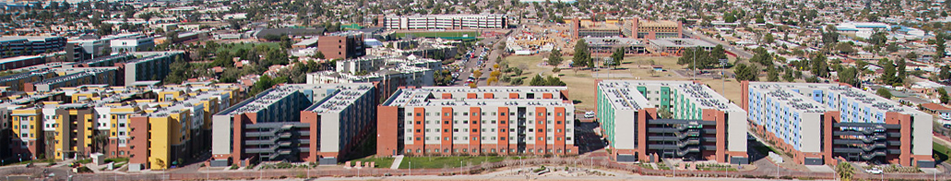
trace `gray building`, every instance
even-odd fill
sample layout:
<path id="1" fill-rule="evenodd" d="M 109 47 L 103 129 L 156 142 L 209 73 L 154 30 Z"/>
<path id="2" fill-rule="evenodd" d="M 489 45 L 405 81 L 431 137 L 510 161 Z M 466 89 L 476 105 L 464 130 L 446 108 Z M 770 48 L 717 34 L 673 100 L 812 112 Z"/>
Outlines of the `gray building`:
<path id="1" fill-rule="evenodd" d="M 225 166 L 232 165 L 245 166 L 253 162 L 268 161 L 317 162 L 324 164 L 335 164 L 340 160 L 356 158 L 370 154 L 354 152 L 358 146 L 369 137 L 375 124 L 377 96 L 372 83 L 355 83 L 351 84 L 324 84 L 320 85 L 304 84 L 294 84 L 279 86 L 265 91 L 252 98 L 237 104 L 214 115 L 212 133 L 213 138 L 212 147 L 213 160 L 210 166 Z"/>

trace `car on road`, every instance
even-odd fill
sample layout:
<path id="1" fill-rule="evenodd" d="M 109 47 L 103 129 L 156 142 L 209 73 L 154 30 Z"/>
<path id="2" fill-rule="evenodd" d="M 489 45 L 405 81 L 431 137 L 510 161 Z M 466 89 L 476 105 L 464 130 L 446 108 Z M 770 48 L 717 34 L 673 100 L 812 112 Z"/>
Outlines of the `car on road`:
<path id="1" fill-rule="evenodd" d="M 872 169 L 868 169 L 864 170 L 868 173 L 875 174 L 881 174 L 884 172 L 881 169 L 877 168 L 873 168 Z"/>

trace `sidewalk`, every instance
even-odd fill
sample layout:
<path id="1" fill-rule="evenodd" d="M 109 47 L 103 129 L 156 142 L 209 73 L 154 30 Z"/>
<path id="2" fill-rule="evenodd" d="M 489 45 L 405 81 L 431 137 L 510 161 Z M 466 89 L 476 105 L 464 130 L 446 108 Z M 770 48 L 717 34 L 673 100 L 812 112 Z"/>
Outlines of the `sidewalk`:
<path id="1" fill-rule="evenodd" d="M 390 169 L 399 169 L 399 167 L 404 157 L 404 155 L 398 155 L 397 157 L 396 155 L 394 162 L 391 164 Z"/>

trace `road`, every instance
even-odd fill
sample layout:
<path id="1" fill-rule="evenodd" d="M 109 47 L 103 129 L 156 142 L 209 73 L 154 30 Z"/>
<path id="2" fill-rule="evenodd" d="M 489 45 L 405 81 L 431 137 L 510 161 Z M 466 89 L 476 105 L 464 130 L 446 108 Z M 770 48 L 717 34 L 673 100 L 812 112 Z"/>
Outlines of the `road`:
<path id="1" fill-rule="evenodd" d="M 753 56 L 751 53 L 747 52 L 741 48 L 737 48 L 733 46 L 726 42 L 721 41 L 717 39 L 712 38 L 702 34 L 703 33 L 698 33 L 688 29 L 684 29 L 684 34 L 691 37 L 701 39 L 710 42 L 722 45 L 723 46 L 725 50 L 732 52 L 738 56 L 738 58 L 744 58 L 748 59 L 752 57 Z"/>
<path id="2" fill-rule="evenodd" d="M 482 69 L 482 68 L 477 65 L 478 58 L 473 58 L 467 62 L 460 68 L 461 72 L 456 81 L 455 80 L 455 85 L 467 86 L 465 83 L 467 78 L 471 75 L 473 69 Z M 492 53 L 487 54 L 484 64 L 490 64 L 484 67 L 491 67 L 491 64 L 495 64 L 494 63 L 495 58 L 493 58 L 498 56 L 498 52 L 492 47 L 488 47 Z M 495 45 L 494 43 L 500 39 L 492 36 L 484 39 L 478 42 L 483 45 L 487 44 L 491 42 Z M 473 50 L 473 54 L 477 55 L 482 54 L 483 50 L 481 46 L 476 46 L 474 47 L 470 47 L 470 50 Z M 480 85 L 484 85 L 484 77 L 488 77 L 489 73 L 483 69 L 482 72 L 483 76 L 479 78 Z"/>

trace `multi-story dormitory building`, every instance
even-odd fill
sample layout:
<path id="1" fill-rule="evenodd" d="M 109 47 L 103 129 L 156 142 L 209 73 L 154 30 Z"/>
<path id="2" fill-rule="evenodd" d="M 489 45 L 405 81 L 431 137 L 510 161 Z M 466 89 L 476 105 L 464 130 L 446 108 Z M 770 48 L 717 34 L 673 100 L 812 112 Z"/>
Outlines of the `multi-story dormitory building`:
<path id="1" fill-rule="evenodd" d="M 836 164 L 839 159 L 850 161 L 865 161 L 875 163 L 885 163 L 932 168 L 936 165 L 932 156 L 932 115 L 907 107 L 865 91 L 845 85 L 833 84 L 803 83 L 741 82 L 743 90 L 741 103 L 743 108 L 749 111 L 749 120 L 755 132 L 768 142 L 793 155 L 793 159 L 796 163 L 812 165 Z"/>
<path id="2" fill-rule="evenodd" d="M 609 147 L 612 151 L 611 157 L 620 162 L 648 161 L 655 162 L 663 158 L 681 158 L 693 160 L 710 160 L 722 163 L 749 164 L 746 139 L 747 133 L 746 112 L 703 84 L 687 81 L 655 81 L 605 80 L 598 83 L 597 94 L 597 117 L 600 123 L 604 138 L 609 142 Z M 668 110 L 671 115 L 660 115 L 661 110 Z"/>
<path id="3" fill-rule="evenodd" d="M 335 164 L 339 161 L 368 155 L 373 153 L 357 153 L 358 145 L 365 145 L 374 131 L 378 99 L 372 83 L 351 83 L 349 84 L 290 84 L 274 87 L 222 111 L 213 116 L 213 137 L 211 166 L 223 166 L 234 165 L 245 166 L 252 162 L 269 161 L 293 161 L 316 162 L 323 164 Z"/>
<path id="4" fill-rule="evenodd" d="M 4 36 L 0 38 L 0 58 L 30 55 L 34 55 L 51 52 L 62 51 L 65 46 L 67 41 L 65 38 L 56 36 Z"/>
<path id="5" fill-rule="evenodd" d="M 383 156 L 408 155 L 473 155 L 488 154 L 511 155 L 518 154 L 541 155 L 578 155 L 578 148 L 575 144 L 573 116 L 574 106 L 567 97 L 567 89 L 563 87 L 424 87 L 400 89 L 378 108 L 377 139 L 377 155 Z"/>
<path id="6" fill-rule="evenodd" d="M 168 75 L 170 63 L 187 57 L 184 51 L 165 51 L 163 52 L 135 52 L 103 56 L 78 62 L 50 63 L 14 69 L 22 73 L 0 77 L 0 86 L 9 86 L 15 91 L 49 91 L 61 87 L 68 87 L 89 84 L 101 84 L 113 86 L 120 85 L 132 86 L 141 81 L 160 81 Z"/>
<path id="7" fill-rule="evenodd" d="M 492 29 L 507 28 L 507 23 L 506 16 L 502 14 L 470 14 L 468 15 L 423 15 L 401 16 L 391 15 L 378 17 L 380 26 L 381 26 L 387 29 L 408 30 L 423 29 Z"/>
<path id="8" fill-rule="evenodd" d="M 434 74 L 443 68 L 441 61 L 432 59 L 420 58 L 410 55 L 409 57 L 395 56 L 388 56 L 384 57 L 370 56 L 353 59 L 341 60 L 336 62 L 337 66 L 336 71 L 324 71 L 308 73 L 306 80 L 308 84 L 349 83 L 375 83 L 379 96 L 384 97 L 388 97 L 400 87 L 411 86 L 435 86 Z"/>
<path id="9" fill-rule="evenodd" d="M 238 87 L 231 84 L 196 83 L 185 85 L 129 87 L 109 87 L 104 85 L 63 88 L 54 91 L 30 93 L 14 96 L 0 105 L 2 114 L 11 115 L 1 120 L 6 124 L 13 125 L 9 128 L 11 136 L 6 146 L 11 147 L 12 153 L 0 155 L 32 159 L 50 158 L 65 159 L 86 157 L 93 153 L 101 153 L 109 157 L 130 157 L 129 170 L 154 169 L 164 169 L 188 159 L 210 146 L 210 126 L 211 115 L 239 100 Z"/>

